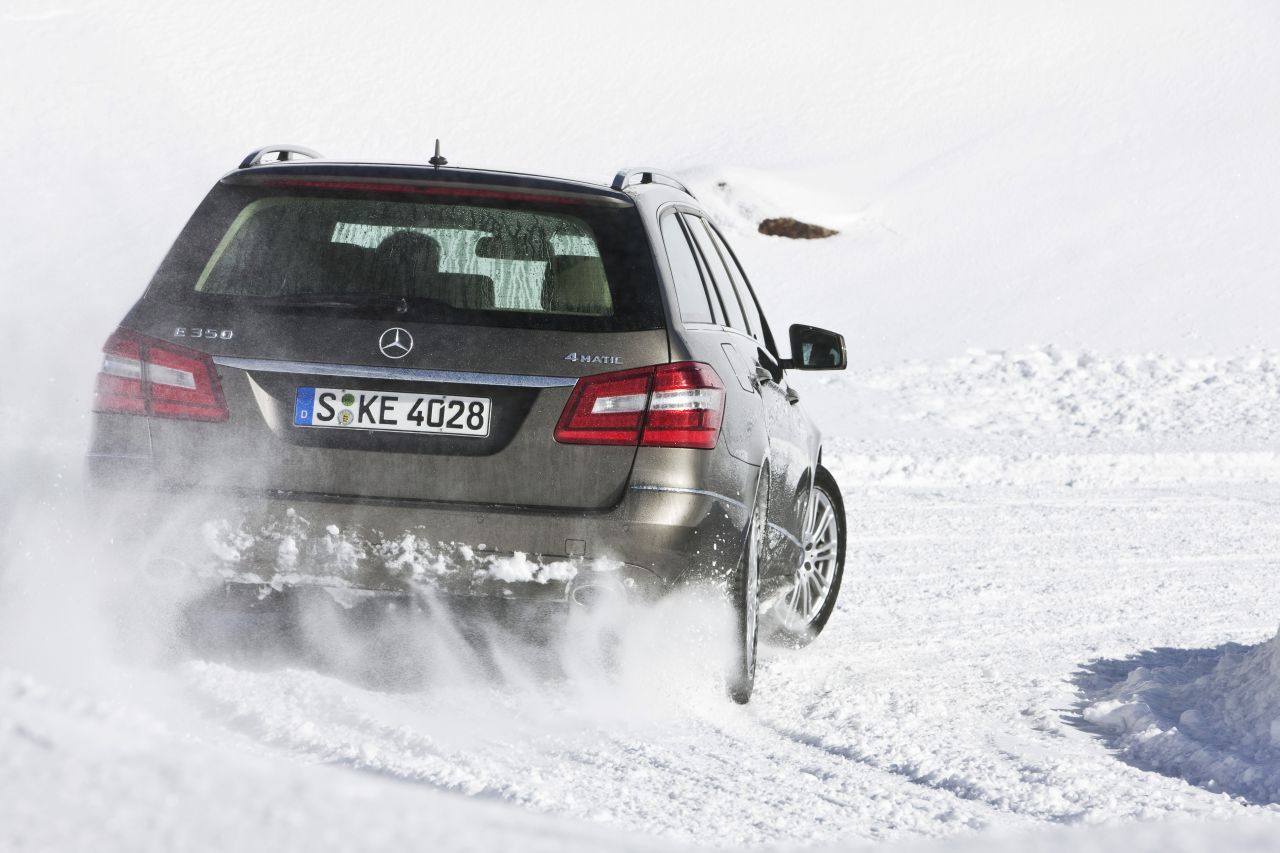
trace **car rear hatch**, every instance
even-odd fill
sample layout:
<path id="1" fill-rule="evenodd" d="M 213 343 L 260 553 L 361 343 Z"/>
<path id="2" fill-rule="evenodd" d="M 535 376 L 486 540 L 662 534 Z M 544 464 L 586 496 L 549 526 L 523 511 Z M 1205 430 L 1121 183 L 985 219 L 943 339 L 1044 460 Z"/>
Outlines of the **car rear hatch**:
<path id="1" fill-rule="evenodd" d="M 390 167 L 354 167 L 328 172 L 310 165 L 246 170 L 226 178 L 206 198 L 160 268 L 151 287 L 108 346 L 108 380 L 146 397 L 134 414 L 146 414 L 153 470 L 167 484 L 364 501 L 422 501 L 591 510 L 615 505 L 626 486 L 636 447 L 559 443 L 555 428 L 579 376 L 668 361 L 668 343 L 652 256 L 636 209 L 625 196 L 608 191 L 513 183 L 509 176 Z M 174 397 L 206 400 L 211 416 L 165 407 L 166 387 Z"/>

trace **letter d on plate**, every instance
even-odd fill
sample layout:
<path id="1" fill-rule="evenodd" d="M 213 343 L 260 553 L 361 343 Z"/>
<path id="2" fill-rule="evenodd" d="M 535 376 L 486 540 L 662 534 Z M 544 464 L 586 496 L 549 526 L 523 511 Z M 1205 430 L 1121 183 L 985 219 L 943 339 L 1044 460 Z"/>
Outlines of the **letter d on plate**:
<path id="1" fill-rule="evenodd" d="M 307 426 L 311 425 L 314 409 L 315 388 L 298 388 L 296 397 L 294 419 L 294 425 Z"/>

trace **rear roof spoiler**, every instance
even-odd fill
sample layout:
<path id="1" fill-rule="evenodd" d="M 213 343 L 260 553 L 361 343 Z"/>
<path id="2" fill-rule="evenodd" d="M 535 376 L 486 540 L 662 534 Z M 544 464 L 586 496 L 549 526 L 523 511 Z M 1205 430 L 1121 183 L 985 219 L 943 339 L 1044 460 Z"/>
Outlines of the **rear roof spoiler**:
<path id="1" fill-rule="evenodd" d="M 653 183 L 656 176 L 662 183 L 674 186 L 692 197 L 692 193 L 675 177 L 663 171 L 650 168 L 621 170 L 609 189 L 599 184 L 530 174 L 476 169 L 442 168 L 444 159 L 438 155 L 430 159 L 442 161 L 431 165 L 340 161 L 301 162 L 300 157 L 310 161 L 322 161 L 325 157 L 315 150 L 296 144 L 280 144 L 261 147 L 249 153 L 236 168 L 222 177 L 223 182 L 234 184 L 257 184 L 276 176 L 300 179 L 311 177 L 322 180 L 349 178 L 417 184 L 474 184 L 480 187 L 528 189 L 560 195 L 585 196 L 596 202 L 633 205 L 635 201 L 619 190 L 639 178 L 638 183 Z"/>
<path id="2" fill-rule="evenodd" d="M 312 149 L 303 146 L 291 144 L 282 144 L 263 147 L 250 152 L 239 165 L 238 169 L 245 169 L 263 164 L 266 157 L 271 154 L 279 155 L 273 162 L 287 161 L 298 155 L 311 159 L 323 159 L 323 155 Z"/>

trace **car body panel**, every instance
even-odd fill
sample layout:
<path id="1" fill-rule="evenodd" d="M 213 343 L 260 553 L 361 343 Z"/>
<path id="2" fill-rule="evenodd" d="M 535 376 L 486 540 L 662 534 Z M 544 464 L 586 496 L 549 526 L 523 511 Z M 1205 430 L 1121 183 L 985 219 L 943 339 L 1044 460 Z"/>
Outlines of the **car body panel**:
<path id="1" fill-rule="evenodd" d="M 277 181 L 403 183 L 424 187 L 453 186 L 633 209 L 647 238 L 663 319 L 658 327 L 600 331 L 455 325 L 387 312 L 358 316 L 264 311 L 232 301 L 167 299 L 172 290 L 154 284 L 122 321 L 122 327 L 212 356 L 231 416 L 222 424 L 96 413 L 89 457 L 94 484 L 112 513 L 144 543 L 152 559 L 222 578 L 263 579 L 309 575 L 312 581 L 394 592 L 429 579 L 459 593 L 569 598 L 576 578 L 599 578 L 612 571 L 637 591 L 659 592 L 693 578 L 723 577 L 738 564 L 758 489 L 767 488 L 769 530 L 762 588 L 787 583 L 796 564 L 821 438 L 789 388 L 775 348 L 722 323 L 683 323 L 658 221 L 668 207 L 707 217 L 687 194 L 655 182 L 622 190 L 528 175 L 396 165 L 292 162 L 237 170 L 221 183 L 254 188 Z M 723 425 L 714 450 L 562 444 L 552 437 L 575 382 L 585 376 L 677 361 L 702 362 L 712 367 L 726 389 Z M 494 402 L 488 436 L 466 437 L 297 427 L 290 419 L 299 387 L 486 397 Z M 191 274 L 217 243 L 218 235 L 198 233 L 176 243 L 157 277 Z M 546 566 L 574 565 L 568 575 L 498 584 L 497 560 L 518 557 Z M 392 359 L 379 347 L 382 334 L 394 328 L 413 338 L 410 350 Z M 427 574 L 465 555 L 472 565 Z M 762 382 L 762 363 L 777 375 Z"/>
<path id="2" fill-rule="evenodd" d="M 125 320 L 137 331 L 213 354 L 231 415 L 227 424 L 195 424 L 179 420 L 150 419 L 152 472 L 167 484 L 186 486 L 202 484 L 349 496 L 594 509 L 615 505 L 627 483 L 636 448 L 558 444 L 550 439 L 576 378 L 612 367 L 665 363 L 669 344 L 664 330 L 608 334 L 467 327 L 460 330 L 424 324 L 315 317 L 291 318 L 287 329 L 251 314 L 186 316 L 182 309 L 157 305 Z M 374 391 L 481 396 L 494 400 L 493 427 L 486 438 L 294 427 L 292 417 L 297 387 L 335 386 Z M 405 357 L 391 361 L 376 346 L 384 328 L 402 327 L 413 335 L 414 347 Z M 233 331 L 231 339 L 175 337 L 175 332 L 195 327 Z M 412 374 L 435 375 L 454 381 L 421 381 Z M 591 355 L 609 359 L 609 365 L 590 362 Z M 365 376 L 333 376 L 334 369 Z M 96 440 L 91 452 L 109 451 Z"/>

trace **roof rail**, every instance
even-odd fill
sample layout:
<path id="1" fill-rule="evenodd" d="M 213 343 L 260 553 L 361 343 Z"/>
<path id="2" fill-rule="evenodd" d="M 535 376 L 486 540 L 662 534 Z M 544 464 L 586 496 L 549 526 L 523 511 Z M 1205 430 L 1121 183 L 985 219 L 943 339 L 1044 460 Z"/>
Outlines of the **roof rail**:
<path id="1" fill-rule="evenodd" d="M 270 154 L 280 154 L 275 162 L 288 161 L 292 155 L 300 155 L 312 159 L 323 159 L 323 155 L 311 149 L 302 146 L 290 144 L 264 146 L 249 153 L 240 164 L 238 168 L 243 169 L 262 165 L 266 156 Z"/>
<path id="2" fill-rule="evenodd" d="M 647 184 L 657 182 L 676 188 L 693 198 L 697 197 L 677 178 L 668 172 L 650 167 L 632 167 L 621 169 L 613 179 L 611 186 L 613 190 L 622 190 L 636 181 L 631 180 L 638 175 L 640 184 Z"/>

